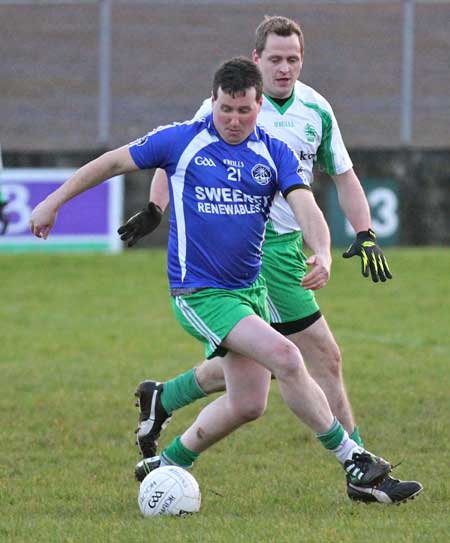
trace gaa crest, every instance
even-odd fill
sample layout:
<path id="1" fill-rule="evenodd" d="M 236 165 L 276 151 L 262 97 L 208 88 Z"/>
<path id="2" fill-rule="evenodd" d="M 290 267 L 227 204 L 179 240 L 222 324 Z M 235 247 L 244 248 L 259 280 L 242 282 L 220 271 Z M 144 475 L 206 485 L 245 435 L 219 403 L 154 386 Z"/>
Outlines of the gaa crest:
<path id="1" fill-rule="evenodd" d="M 263 164 L 257 164 L 252 168 L 251 173 L 252 177 L 258 184 L 263 185 L 267 185 L 271 181 L 272 177 L 272 173 L 269 167 Z"/>

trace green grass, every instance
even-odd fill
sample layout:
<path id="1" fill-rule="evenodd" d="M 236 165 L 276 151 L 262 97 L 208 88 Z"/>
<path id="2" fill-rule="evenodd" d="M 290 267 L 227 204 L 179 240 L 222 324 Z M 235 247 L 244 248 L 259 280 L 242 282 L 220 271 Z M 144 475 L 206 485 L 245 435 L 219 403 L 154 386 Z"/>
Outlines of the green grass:
<path id="1" fill-rule="evenodd" d="M 388 252 L 395 280 L 378 286 L 361 277 L 357 260 L 345 261 L 336 254 L 331 282 L 318 298 L 343 352 L 346 381 L 355 414 L 367 446 L 395 462 L 404 460 L 396 472 L 400 478 L 418 478 L 426 488 L 418 499 L 400 507 L 352 504 L 346 497 L 343 473 L 332 456 L 321 448 L 310 431 L 298 424 L 282 403 L 274 383 L 267 415 L 221 442 L 201 457 L 194 472 L 204 493 L 201 514 L 185 519 L 162 518 L 142 519 L 137 506 L 137 486 L 131 477 L 138 454 L 132 441 L 137 412 L 133 405 L 133 387 L 144 378 L 167 379 L 202 359 L 202 347 L 180 329 L 170 310 L 165 273 L 165 254 L 161 251 L 132 251 L 118 256 L 94 255 L 0 255 L 1 318 L 0 391 L 0 541 L 5 543 L 102 542 L 321 542 L 405 542 L 438 543 L 450 540 L 449 517 L 449 447 L 448 443 L 450 339 L 448 329 L 450 253 L 449 249 L 396 249 Z M 163 444 L 184 429 L 207 399 L 178 413 L 162 438 Z"/>

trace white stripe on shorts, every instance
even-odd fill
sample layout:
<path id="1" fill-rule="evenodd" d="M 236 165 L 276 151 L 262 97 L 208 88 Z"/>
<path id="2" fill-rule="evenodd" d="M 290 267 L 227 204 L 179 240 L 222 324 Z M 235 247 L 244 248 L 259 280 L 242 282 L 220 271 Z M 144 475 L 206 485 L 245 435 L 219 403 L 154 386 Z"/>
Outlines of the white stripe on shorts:
<path id="1" fill-rule="evenodd" d="M 276 307 L 269 296 L 267 296 L 267 302 L 269 310 L 270 316 L 270 322 L 273 323 L 281 323 L 282 321 L 281 317 Z"/>
<path id="2" fill-rule="evenodd" d="M 175 302 L 178 308 L 185 318 L 190 324 L 199 334 L 207 339 L 209 344 L 214 350 L 221 344 L 221 340 L 213 331 L 209 329 L 205 322 L 201 319 L 194 309 L 189 306 L 185 300 L 180 297 L 176 297 Z"/>

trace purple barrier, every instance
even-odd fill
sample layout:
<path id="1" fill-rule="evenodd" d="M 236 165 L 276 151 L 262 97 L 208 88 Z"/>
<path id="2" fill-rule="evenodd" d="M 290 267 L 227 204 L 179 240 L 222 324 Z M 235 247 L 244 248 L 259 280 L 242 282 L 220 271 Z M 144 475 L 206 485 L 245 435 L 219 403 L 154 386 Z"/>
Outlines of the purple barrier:
<path id="1" fill-rule="evenodd" d="M 0 189 L 4 199 L 9 202 L 4 211 L 10 221 L 6 234 L 0 237 L 0 252 L 39 251 L 99 251 L 116 252 L 121 250 L 122 244 L 116 232 L 121 223 L 123 204 L 123 176 L 117 176 L 76 197 L 61 208 L 57 221 L 47 240 L 38 239 L 31 234 L 28 224 L 31 211 L 35 206 L 69 177 L 76 170 L 56 169 L 5 169 L 1 174 Z"/>

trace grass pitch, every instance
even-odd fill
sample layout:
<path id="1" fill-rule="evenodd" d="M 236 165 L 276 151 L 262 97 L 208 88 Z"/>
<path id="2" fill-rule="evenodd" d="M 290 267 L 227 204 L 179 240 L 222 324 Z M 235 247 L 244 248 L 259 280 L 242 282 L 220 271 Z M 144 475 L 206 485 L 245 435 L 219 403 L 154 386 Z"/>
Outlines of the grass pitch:
<path id="1" fill-rule="evenodd" d="M 404 461 L 393 475 L 420 480 L 426 488 L 416 500 L 399 507 L 353 504 L 346 498 L 344 476 L 333 456 L 321 448 L 310 431 L 299 425 L 283 404 L 275 383 L 265 417 L 243 428 L 201 456 L 194 473 L 202 488 L 203 502 L 201 513 L 189 518 L 141 518 L 137 504 L 137 485 L 133 480 L 133 469 L 138 457 L 133 434 L 138 412 L 133 405 L 134 386 L 144 378 L 166 379 L 202 360 L 202 348 L 176 324 L 168 301 L 164 251 L 129 251 L 119 256 L 93 255 L 0 255 L 1 316 L 0 391 L 0 541 L 5 543 L 116 542 L 321 542 L 405 542 L 438 543 L 450 540 L 448 514 L 450 502 L 448 425 L 450 343 L 448 325 L 450 253 L 449 249 L 397 249 L 387 252 L 395 280 L 378 286 L 361 277 L 357 260 L 345 261 L 336 253 L 331 283 L 319 294 L 319 302 L 342 348 L 347 388 L 367 447 L 395 462 Z M 186 428 L 206 399 L 177 413 L 162 438 L 162 446 Z"/>

